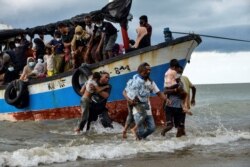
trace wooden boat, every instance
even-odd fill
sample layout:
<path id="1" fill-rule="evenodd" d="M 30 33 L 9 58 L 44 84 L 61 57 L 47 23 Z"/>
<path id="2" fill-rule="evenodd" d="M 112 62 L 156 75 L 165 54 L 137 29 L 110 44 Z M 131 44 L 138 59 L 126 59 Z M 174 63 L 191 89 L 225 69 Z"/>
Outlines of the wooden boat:
<path id="1" fill-rule="evenodd" d="M 125 100 L 121 93 L 125 87 L 126 83 L 136 72 L 138 65 L 142 62 L 148 62 L 151 66 L 151 78 L 155 81 L 159 88 L 163 89 L 164 74 L 169 67 L 169 61 L 174 58 L 179 60 L 180 64 L 185 67 L 186 63 L 190 60 L 193 50 L 198 46 L 202 39 L 197 35 L 193 34 L 175 39 L 169 42 L 164 42 L 157 45 L 148 47 L 115 57 L 96 64 L 91 64 L 90 67 L 93 71 L 106 71 L 110 73 L 110 83 L 112 86 L 112 91 L 107 104 L 111 118 L 116 121 L 120 122 L 124 122 L 127 114 L 127 108 Z M 7 104 L 4 98 L 5 90 L 7 86 L 0 86 L 0 120 L 7 120 L 11 121 L 28 120 L 57 119 L 67 119 L 80 117 L 81 113 L 79 106 L 80 101 L 80 97 L 74 90 L 72 86 L 72 75 L 75 71 L 71 71 L 43 79 L 31 80 L 28 86 L 29 94 L 29 99 L 30 99 L 28 107 L 22 109 L 18 109 L 11 105 Z M 158 124 L 163 123 L 164 119 L 161 102 L 158 97 L 152 96 L 151 99 L 152 110 Z"/>
<path id="2" fill-rule="evenodd" d="M 148 47 L 124 54 L 104 61 L 99 63 L 88 65 L 92 71 L 105 71 L 110 73 L 110 83 L 112 86 L 112 90 L 107 105 L 111 118 L 115 121 L 120 122 L 124 122 L 127 114 L 127 107 L 122 92 L 125 87 L 126 83 L 136 72 L 138 65 L 143 62 L 148 62 L 151 66 L 151 78 L 155 81 L 159 88 L 163 89 L 164 74 L 169 67 L 169 60 L 176 58 L 184 68 L 187 62 L 189 62 L 193 50 L 200 44 L 201 40 L 200 35 L 190 34 L 189 35 Z M 11 104 L 5 96 L 8 86 L 0 86 L 0 120 L 18 121 L 23 120 L 63 119 L 75 118 L 80 117 L 81 113 L 79 105 L 80 103 L 80 97 L 75 91 L 74 83 L 72 86 L 72 76 L 75 71 L 71 71 L 43 79 L 31 80 L 27 86 L 29 93 L 19 93 L 19 98 L 28 99 L 27 104 L 21 106 L 13 105 L 13 100 Z M 127 38 L 126 31 L 126 25 L 123 21 L 127 18 L 131 6 L 132 0 L 115 0 L 104 7 L 103 10 L 92 12 L 93 15 L 102 13 L 105 17 L 105 19 L 120 23 L 122 29 L 123 37 Z M 10 38 L 22 34 L 27 34 L 32 35 L 38 33 L 43 33 L 50 34 L 55 30 L 56 26 L 59 22 L 23 30 L 20 29 L 0 31 L 0 43 L 3 43 Z M 157 123 L 163 123 L 164 119 L 161 102 L 157 97 L 153 96 L 151 98 L 152 111 Z M 82 23 L 85 14 L 81 14 L 68 20 L 60 21 L 70 24 Z"/>

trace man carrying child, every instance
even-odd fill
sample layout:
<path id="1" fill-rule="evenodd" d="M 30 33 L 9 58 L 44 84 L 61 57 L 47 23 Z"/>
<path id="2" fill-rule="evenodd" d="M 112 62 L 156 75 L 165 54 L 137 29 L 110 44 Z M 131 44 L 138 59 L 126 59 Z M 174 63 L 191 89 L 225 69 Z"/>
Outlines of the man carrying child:
<path id="1" fill-rule="evenodd" d="M 165 108 L 166 122 L 166 127 L 161 131 L 161 135 L 165 137 L 165 133 L 171 130 L 174 126 L 177 128 L 177 132 L 176 137 L 180 137 L 184 135 L 185 135 L 185 120 L 186 114 L 192 115 L 192 112 L 189 111 L 190 108 L 187 105 L 187 98 L 188 94 L 186 93 L 184 89 L 183 84 L 181 81 L 181 75 L 179 71 L 180 66 L 178 60 L 174 59 L 173 58 L 170 62 L 170 67 L 165 74 L 164 83 L 164 92 L 168 97 L 170 101 L 171 102 L 167 104 Z"/>
<path id="2" fill-rule="evenodd" d="M 98 83 L 101 77 L 101 76 L 99 72 L 94 72 L 92 76 L 89 77 L 89 78 L 81 89 L 80 91 L 83 95 L 81 99 L 81 103 L 82 117 L 81 121 L 79 124 L 77 129 L 74 130 L 78 133 L 80 133 L 80 131 L 82 131 L 85 125 L 88 121 L 89 117 L 89 109 L 91 98 L 94 92 L 100 92 L 105 89 L 109 87 L 109 85 L 108 85 L 101 87 L 97 85 L 97 81 Z"/>
<path id="3" fill-rule="evenodd" d="M 151 68 L 149 64 L 145 62 L 141 64 L 140 64 L 137 71 L 139 73 L 133 77 L 133 81 L 129 81 L 128 83 L 127 87 L 123 93 L 123 94 L 125 98 L 128 102 L 128 107 L 130 111 L 129 116 L 133 115 L 133 118 L 135 122 L 135 126 L 131 129 L 132 133 L 135 135 L 136 139 L 144 139 L 149 135 L 153 133 L 155 129 L 155 124 L 151 109 L 149 98 L 152 92 L 159 96 L 162 100 L 166 101 L 166 96 L 161 92 L 157 86 L 154 81 L 151 80 L 149 76 L 150 76 Z M 123 132 L 123 136 L 125 139 L 126 135 L 126 131 L 129 126 L 131 122 L 127 121 Z M 128 86 L 130 84 L 134 85 L 132 87 Z M 134 83 L 132 84 L 132 82 L 136 82 Z M 132 120 L 130 119 L 128 118 L 128 120 Z M 143 125 L 146 124 L 146 126 Z"/>

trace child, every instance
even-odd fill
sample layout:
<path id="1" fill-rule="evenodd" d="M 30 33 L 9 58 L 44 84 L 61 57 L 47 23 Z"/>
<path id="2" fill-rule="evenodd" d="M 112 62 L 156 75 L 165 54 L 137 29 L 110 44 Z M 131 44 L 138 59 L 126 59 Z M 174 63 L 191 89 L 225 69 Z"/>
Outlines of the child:
<path id="1" fill-rule="evenodd" d="M 126 136 L 127 132 L 128 129 L 134 121 L 132 111 L 133 106 L 131 105 L 127 102 L 128 112 L 128 113 L 125 124 L 124 129 L 122 133 L 124 135 L 122 135 L 124 139 L 127 138 L 127 134 Z"/>
<path id="2" fill-rule="evenodd" d="M 175 91 L 174 95 L 175 94 L 178 93 L 183 101 L 182 105 L 183 111 L 184 112 L 190 115 L 192 115 L 192 113 L 193 112 L 189 111 L 187 103 L 187 94 L 184 90 L 183 87 L 180 87 L 181 81 L 177 79 L 179 79 L 181 75 L 177 73 L 178 67 L 179 69 L 179 64 L 177 60 L 176 59 L 172 59 L 170 62 L 170 67 L 165 74 L 164 83 L 164 87 L 167 89 L 174 89 Z"/>
<path id="3" fill-rule="evenodd" d="M 82 119 L 78 127 L 75 131 L 78 133 L 83 130 L 84 127 L 88 120 L 89 116 L 89 105 L 91 97 L 94 92 L 100 92 L 109 87 L 109 85 L 108 85 L 101 87 L 98 86 L 97 83 L 100 80 L 101 76 L 99 72 L 94 72 L 92 76 L 89 78 L 81 89 L 80 91 L 83 95 L 81 99 L 81 105 L 82 115 Z"/>
<path id="4" fill-rule="evenodd" d="M 60 31 L 56 30 L 54 33 L 54 36 L 52 40 L 50 40 L 48 44 L 46 44 L 47 47 L 52 49 L 53 57 L 53 62 L 54 66 L 53 68 L 53 72 L 52 76 L 56 74 L 59 74 L 61 69 L 65 68 L 64 67 L 63 63 L 64 55 L 64 45 L 61 38 L 61 34 Z"/>
<path id="5" fill-rule="evenodd" d="M 52 48 L 48 47 L 46 47 L 46 54 L 44 55 L 45 67 L 45 71 L 47 72 L 47 76 L 49 77 L 54 75 L 55 73 L 54 66 L 55 68 L 54 57 L 54 53 Z"/>
<path id="6" fill-rule="evenodd" d="M 176 90 L 174 91 L 176 92 L 181 96 L 179 97 L 183 100 L 182 104 L 183 112 L 184 112 L 189 115 L 193 115 L 191 111 L 189 110 L 188 105 L 188 95 L 185 91 L 183 87 L 183 85 L 180 78 L 181 78 L 181 74 L 177 74 L 176 79 L 177 84 L 177 88 L 171 88 Z"/>

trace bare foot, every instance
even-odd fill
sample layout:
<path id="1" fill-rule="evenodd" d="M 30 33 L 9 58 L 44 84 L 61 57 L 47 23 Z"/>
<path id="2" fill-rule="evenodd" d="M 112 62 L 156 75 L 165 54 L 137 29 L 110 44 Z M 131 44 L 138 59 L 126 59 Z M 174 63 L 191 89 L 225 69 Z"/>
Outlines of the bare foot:
<path id="1" fill-rule="evenodd" d="M 177 130 L 176 137 L 181 137 L 186 135 L 185 130 L 184 128 L 178 128 Z"/>
<path id="2" fill-rule="evenodd" d="M 161 135 L 164 136 L 165 136 L 165 132 L 166 133 L 164 128 L 161 132 Z"/>
<path id="3" fill-rule="evenodd" d="M 164 136 L 166 136 L 164 135 L 174 127 L 171 126 L 167 126 L 161 131 L 161 135 Z"/>
<path id="4" fill-rule="evenodd" d="M 127 137 L 127 136 L 125 129 L 122 133 L 123 140 L 124 139 L 128 138 Z"/>
<path id="5" fill-rule="evenodd" d="M 78 134 L 80 134 L 80 129 L 78 128 L 77 127 L 74 131 Z"/>
<path id="6" fill-rule="evenodd" d="M 189 115 L 191 116 L 194 114 L 190 111 L 189 111 L 185 113 Z"/>
<path id="7" fill-rule="evenodd" d="M 193 114 L 189 109 L 185 108 L 183 108 L 183 112 L 189 115 L 193 115 Z"/>
<path id="8" fill-rule="evenodd" d="M 132 128 L 131 131 L 134 136 L 135 136 L 136 140 L 140 140 L 139 139 L 137 135 L 137 128 Z"/>

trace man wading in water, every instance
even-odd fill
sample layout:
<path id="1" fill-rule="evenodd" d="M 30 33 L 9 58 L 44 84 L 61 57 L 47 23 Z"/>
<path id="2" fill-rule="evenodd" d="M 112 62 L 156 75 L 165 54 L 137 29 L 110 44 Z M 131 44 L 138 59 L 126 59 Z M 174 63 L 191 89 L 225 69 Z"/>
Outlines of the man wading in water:
<path id="1" fill-rule="evenodd" d="M 132 129 L 132 133 L 135 135 L 136 139 L 144 139 L 155 131 L 155 124 L 154 119 L 152 115 L 152 112 L 150 103 L 149 98 L 152 92 L 153 93 L 154 93 L 161 98 L 165 102 L 167 99 L 165 95 L 161 92 L 160 91 L 155 82 L 151 80 L 149 76 L 150 76 L 151 68 L 149 64 L 145 62 L 141 64 L 140 64 L 137 71 L 138 73 L 133 78 L 134 81 L 136 86 L 136 91 L 132 89 L 126 89 L 123 93 L 124 96 L 128 102 L 130 108 L 131 105 L 132 107 L 132 112 L 133 116 L 136 126 L 137 127 Z M 136 100 L 132 99 L 131 98 L 130 93 L 135 94 Z M 126 135 L 126 126 L 123 133 L 123 137 L 127 136 Z M 143 118 L 143 123 L 141 123 L 141 122 Z"/>

